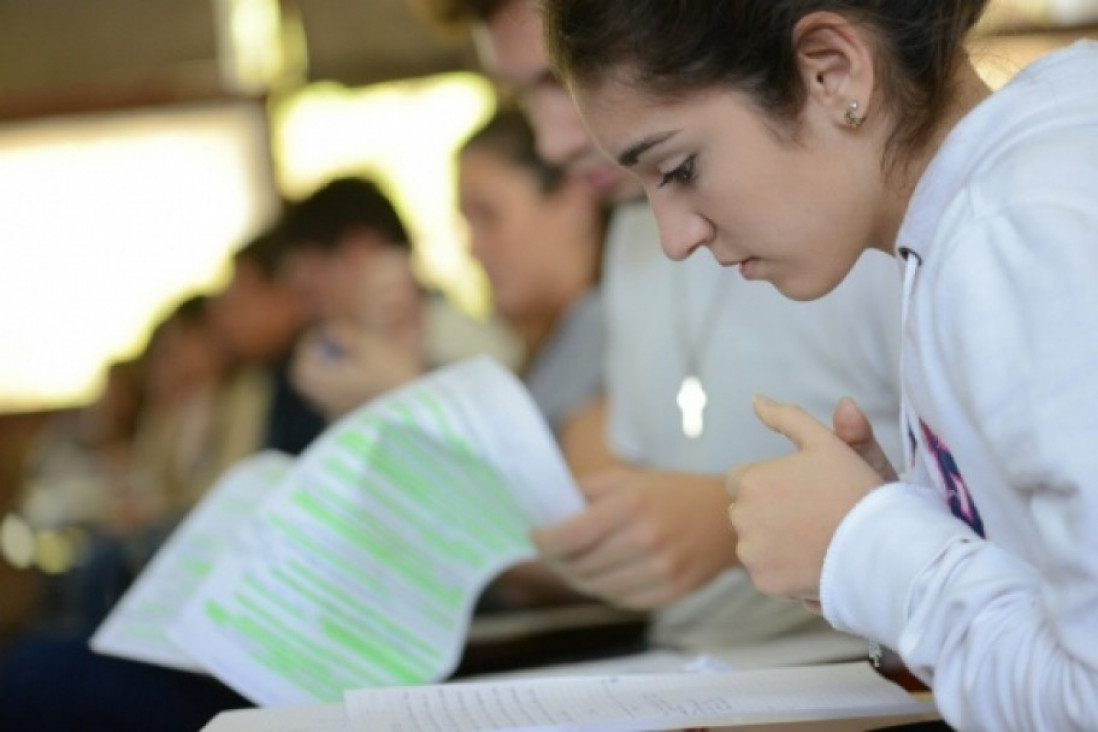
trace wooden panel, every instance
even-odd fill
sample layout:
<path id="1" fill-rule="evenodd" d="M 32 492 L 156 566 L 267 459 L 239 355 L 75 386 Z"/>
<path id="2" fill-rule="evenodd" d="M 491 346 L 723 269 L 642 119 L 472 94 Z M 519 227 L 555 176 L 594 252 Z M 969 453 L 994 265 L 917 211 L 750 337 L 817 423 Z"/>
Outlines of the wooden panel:
<path id="1" fill-rule="evenodd" d="M 413 77 L 444 71 L 473 68 L 476 60 L 466 39 L 447 38 L 414 16 L 405 0 L 297 0 L 308 43 L 309 75 L 312 80 L 334 80 L 353 86 L 394 79 Z"/>
<path id="2" fill-rule="evenodd" d="M 217 51 L 212 2 L 191 0 L 0 0 L 0 95 L 54 87 L 69 87 L 83 82 L 146 77 L 197 65 L 207 67 L 215 65 Z"/>
<path id="3" fill-rule="evenodd" d="M 22 415 L 0 415 L 0 519 L 6 514 L 16 498 L 20 487 L 24 460 L 28 449 L 46 419 L 46 415 L 37 413 Z M 7 638 L 29 620 L 38 595 L 40 576 L 35 572 L 13 568 L 0 556 L 0 649 Z"/>

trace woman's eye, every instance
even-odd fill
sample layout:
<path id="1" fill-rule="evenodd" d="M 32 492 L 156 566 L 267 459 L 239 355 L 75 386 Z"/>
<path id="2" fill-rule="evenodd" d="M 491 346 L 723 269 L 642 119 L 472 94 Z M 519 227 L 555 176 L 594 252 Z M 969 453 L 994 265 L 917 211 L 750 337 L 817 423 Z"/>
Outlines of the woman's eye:
<path id="1" fill-rule="evenodd" d="M 658 186 L 662 188 L 667 185 L 672 183 L 683 184 L 688 184 L 694 180 L 695 170 L 695 156 L 690 156 L 677 167 L 661 176 Z"/>

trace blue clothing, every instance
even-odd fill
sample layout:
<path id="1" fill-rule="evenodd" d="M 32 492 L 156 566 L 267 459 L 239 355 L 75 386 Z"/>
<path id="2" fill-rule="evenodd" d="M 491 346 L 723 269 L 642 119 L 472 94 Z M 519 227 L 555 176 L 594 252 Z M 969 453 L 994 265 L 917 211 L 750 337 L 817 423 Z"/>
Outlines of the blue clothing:
<path id="1" fill-rule="evenodd" d="M 87 564 L 68 581 L 75 586 L 76 606 L 64 614 L 60 628 L 16 638 L 0 659 L 0 731 L 37 732 L 149 732 L 195 732 L 221 711 L 250 707 L 254 705 L 212 677 L 101 655 L 89 649 L 90 636 L 175 526 L 169 523 L 127 538 L 98 539 Z M 306 403 L 289 380 L 286 361 L 273 367 L 273 390 L 262 447 L 297 455 L 324 429 L 326 421 Z"/>
<path id="2" fill-rule="evenodd" d="M 26 636 L 9 646 L 0 666 L 0 730 L 18 732 L 196 732 L 220 711 L 253 706 L 249 702 L 213 678 L 100 655 L 89 649 L 86 634 L 76 633 L 62 636 Z"/>

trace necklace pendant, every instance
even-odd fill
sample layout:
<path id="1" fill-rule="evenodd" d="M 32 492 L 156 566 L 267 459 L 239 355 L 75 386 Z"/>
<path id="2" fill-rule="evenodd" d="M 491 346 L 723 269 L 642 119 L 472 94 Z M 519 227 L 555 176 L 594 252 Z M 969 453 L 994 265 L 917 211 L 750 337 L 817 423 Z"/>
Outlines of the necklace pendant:
<path id="1" fill-rule="evenodd" d="M 681 413 L 681 428 L 684 435 L 689 438 L 696 438 L 703 434 L 704 428 L 703 414 L 707 401 L 707 395 L 699 379 L 692 374 L 688 374 L 682 381 L 676 397 L 676 401 Z"/>

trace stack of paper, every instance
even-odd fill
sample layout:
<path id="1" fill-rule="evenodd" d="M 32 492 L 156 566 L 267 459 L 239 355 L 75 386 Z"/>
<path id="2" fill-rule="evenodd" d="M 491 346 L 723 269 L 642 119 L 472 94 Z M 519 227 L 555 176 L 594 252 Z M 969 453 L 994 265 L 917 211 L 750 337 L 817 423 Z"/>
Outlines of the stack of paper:
<path id="1" fill-rule="evenodd" d="M 438 371 L 364 407 L 332 426 L 297 460 L 268 453 L 253 458 L 225 476 L 170 539 L 92 639 L 96 651 L 178 667 L 208 671 L 259 705 L 282 705 L 341 700 L 345 690 L 371 686 L 424 683 L 447 677 L 459 660 L 474 603 L 487 582 L 510 564 L 533 558 L 530 528 L 562 519 L 581 508 L 583 502 L 545 424 L 525 389 L 510 372 L 485 357 Z"/>
<path id="2" fill-rule="evenodd" d="M 238 711 L 220 714 L 202 732 L 244 732 L 252 729 L 273 732 L 441 732 L 625 732 L 823 722 L 833 720 L 873 720 L 877 723 L 915 718 L 928 720 L 936 715 L 932 704 L 920 701 L 876 673 L 866 661 L 842 664 L 702 673 L 614 675 L 597 677 L 570 677 L 455 683 L 410 687 L 349 691 L 343 704 L 300 708 Z"/>

